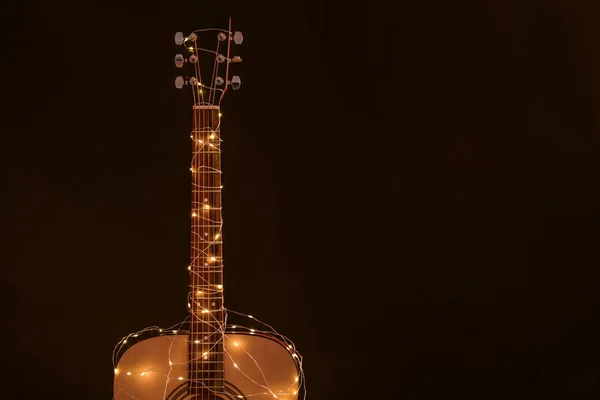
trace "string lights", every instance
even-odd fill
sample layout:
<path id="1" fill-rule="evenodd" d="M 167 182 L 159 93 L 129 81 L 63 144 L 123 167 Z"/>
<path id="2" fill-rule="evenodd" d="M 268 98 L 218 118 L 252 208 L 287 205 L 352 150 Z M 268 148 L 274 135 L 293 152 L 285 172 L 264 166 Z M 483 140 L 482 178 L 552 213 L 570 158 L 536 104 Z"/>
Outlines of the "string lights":
<path id="1" fill-rule="evenodd" d="M 193 147 L 190 169 L 192 178 L 191 231 L 191 252 L 190 263 L 187 267 L 190 279 L 187 301 L 188 316 L 182 321 L 170 327 L 151 326 L 123 337 L 113 350 L 113 366 L 115 377 L 128 376 L 126 383 L 116 389 L 113 397 L 147 400 L 159 399 L 154 393 L 152 399 L 145 399 L 133 394 L 132 388 L 140 382 L 153 382 L 153 387 L 162 386 L 162 399 L 166 400 L 173 389 L 172 382 L 183 382 L 190 390 L 201 389 L 216 393 L 222 392 L 227 379 L 224 373 L 226 365 L 235 368 L 234 375 L 253 390 L 236 395 L 237 398 L 273 398 L 278 399 L 295 398 L 301 389 L 306 400 L 306 385 L 302 366 L 303 358 L 289 339 L 253 316 L 226 309 L 224 303 L 222 240 L 223 222 L 222 216 L 221 147 L 220 127 L 223 115 L 220 110 L 220 103 L 229 85 L 239 88 L 239 76 L 228 82 L 229 63 L 242 61 L 238 56 L 231 58 L 229 52 L 230 42 L 241 43 L 242 37 L 240 31 L 231 37 L 231 30 L 205 29 L 195 31 L 184 39 L 179 32 L 176 37 L 192 55 L 189 59 L 195 70 L 195 77 L 188 80 L 194 99 L 194 124 L 190 137 Z M 265 359 L 264 348 L 256 345 L 262 340 L 276 342 L 289 363 L 295 367 L 293 375 L 277 376 L 277 380 L 271 383 L 272 370 Z M 141 361 L 120 363 L 129 349 L 149 338 L 164 338 L 169 342 L 166 352 L 159 357 L 142 357 Z M 216 56 L 210 85 L 203 84 L 198 60 L 199 52 L 207 52 Z M 197 32 L 219 31 L 216 51 L 197 47 Z M 249 320 L 248 326 L 239 324 L 231 325 L 227 322 L 230 315 Z M 218 64 L 224 62 L 227 67 L 224 79 L 218 76 Z M 219 54 L 219 43 L 227 39 L 227 56 Z M 176 62 L 183 64 L 182 57 L 176 57 Z M 225 83 L 224 89 L 216 87 Z"/>

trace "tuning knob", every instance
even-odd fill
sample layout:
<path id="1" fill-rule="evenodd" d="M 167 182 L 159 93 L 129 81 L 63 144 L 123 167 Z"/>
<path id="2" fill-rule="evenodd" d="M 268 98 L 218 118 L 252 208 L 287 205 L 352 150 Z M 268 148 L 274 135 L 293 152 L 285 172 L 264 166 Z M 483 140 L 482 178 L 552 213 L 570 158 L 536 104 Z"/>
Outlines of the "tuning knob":
<path id="1" fill-rule="evenodd" d="M 183 67 L 184 62 L 184 58 L 182 54 L 176 54 L 175 57 L 174 61 L 177 68 L 179 68 Z"/>
<path id="2" fill-rule="evenodd" d="M 198 57 L 196 55 L 192 55 L 189 57 L 189 61 L 192 63 L 196 63 L 198 61 Z"/>
<path id="3" fill-rule="evenodd" d="M 184 78 L 180 76 L 177 76 L 175 80 L 175 85 L 177 89 L 182 89 L 185 83 Z"/>
<path id="4" fill-rule="evenodd" d="M 239 89 L 241 85 L 241 81 L 240 77 L 236 75 L 237 76 L 233 76 L 230 83 L 232 87 L 233 90 L 237 90 Z"/>
<path id="5" fill-rule="evenodd" d="M 224 81 L 222 77 L 218 76 L 217 78 L 216 76 L 215 83 L 218 87 L 219 86 L 223 85 Z"/>
<path id="6" fill-rule="evenodd" d="M 216 58 L 218 63 L 223 63 L 225 60 L 225 56 L 221 54 L 218 54 Z"/>
<path id="7" fill-rule="evenodd" d="M 182 45 L 184 41 L 184 37 L 182 32 L 177 32 L 175 35 L 174 40 L 177 46 L 178 45 Z"/>
<path id="8" fill-rule="evenodd" d="M 242 44 L 243 40 L 243 37 L 242 32 L 238 31 L 237 30 L 234 34 L 233 39 L 234 43 L 240 45 L 238 44 Z"/>

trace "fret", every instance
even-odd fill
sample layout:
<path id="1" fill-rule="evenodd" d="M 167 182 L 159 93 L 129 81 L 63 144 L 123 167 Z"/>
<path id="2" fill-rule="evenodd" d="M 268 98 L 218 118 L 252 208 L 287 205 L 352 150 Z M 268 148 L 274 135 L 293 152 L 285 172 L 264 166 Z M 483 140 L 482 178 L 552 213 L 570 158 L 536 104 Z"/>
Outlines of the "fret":
<path id="1" fill-rule="evenodd" d="M 199 224 L 193 224 L 192 227 L 210 228 L 217 228 L 221 227 L 221 224 L 211 224 L 207 225 Z"/>

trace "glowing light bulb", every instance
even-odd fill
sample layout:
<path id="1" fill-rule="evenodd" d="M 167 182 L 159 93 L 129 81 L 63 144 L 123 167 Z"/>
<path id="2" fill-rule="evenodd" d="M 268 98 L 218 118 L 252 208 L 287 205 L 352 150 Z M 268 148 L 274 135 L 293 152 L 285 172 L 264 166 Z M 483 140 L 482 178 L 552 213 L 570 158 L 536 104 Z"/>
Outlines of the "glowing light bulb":
<path id="1" fill-rule="evenodd" d="M 206 204 L 202 206 L 204 207 L 202 208 L 206 209 L 210 209 L 210 205 Z"/>
<path id="2" fill-rule="evenodd" d="M 209 312 L 208 311 L 207 309 L 203 309 L 201 312 L 202 313 L 204 314 Z"/>
<path id="3" fill-rule="evenodd" d="M 199 340 L 195 340 L 194 342 L 195 344 L 199 344 L 201 342 Z"/>
<path id="4" fill-rule="evenodd" d="M 201 295 L 202 293 L 201 289 L 200 291 L 199 289 L 197 292 L 197 295 Z"/>
<path id="5" fill-rule="evenodd" d="M 222 113 L 219 112 L 218 116 L 221 117 L 222 117 Z"/>
<path id="6" fill-rule="evenodd" d="M 220 236 L 220 234 L 216 234 L 215 236 L 215 240 L 218 240 Z"/>
<path id="7" fill-rule="evenodd" d="M 216 261 L 216 257 L 212 256 L 214 257 L 210 257 L 211 262 L 212 261 Z"/>
<path id="8" fill-rule="evenodd" d="M 255 318 L 251 315 L 248 315 L 248 318 Z"/>
<path id="9" fill-rule="evenodd" d="M 194 211 L 192 214 L 192 217 L 196 217 L 197 215 Z"/>
<path id="10" fill-rule="evenodd" d="M 127 339 L 126 338 L 123 342 L 125 345 L 127 343 Z"/>
<path id="11" fill-rule="evenodd" d="M 189 309 L 191 306 L 191 304 L 189 303 L 187 305 Z"/>
<path id="12" fill-rule="evenodd" d="M 177 333 L 177 330 L 172 330 L 172 333 Z"/>
<path id="13" fill-rule="evenodd" d="M 145 370 L 144 372 L 141 373 L 141 376 L 145 376 L 146 374 Z"/>
<path id="14" fill-rule="evenodd" d="M 192 47 L 188 47 L 189 52 L 190 51 L 193 51 L 195 49 Z"/>
<path id="15" fill-rule="evenodd" d="M 292 345 L 288 345 L 288 348 L 291 349 L 294 347 Z"/>
<path id="16" fill-rule="evenodd" d="M 234 362 L 234 367 L 239 369 L 238 365 L 235 363 Z"/>
<path id="17" fill-rule="evenodd" d="M 163 330 L 161 329 L 159 329 L 159 331 L 161 334 Z M 188 268 L 189 270 L 189 267 Z"/>
<path id="18" fill-rule="evenodd" d="M 255 330 L 254 329 L 250 329 L 250 333 L 253 334 L 255 333 Z"/>
<path id="19" fill-rule="evenodd" d="M 210 148 L 211 147 L 213 147 L 215 146 L 211 143 L 209 143 Z"/>
<path id="20" fill-rule="evenodd" d="M 185 378 L 182 377 L 178 377 L 178 380 L 182 380 Z"/>
<path id="21" fill-rule="evenodd" d="M 214 133 L 209 136 L 210 139 L 214 139 L 215 137 Z"/>
<path id="22" fill-rule="evenodd" d="M 295 380 L 295 382 L 298 382 L 299 381 L 299 377 L 296 377 Z"/>
<path id="23" fill-rule="evenodd" d="M 237 325 L 233 325 L 232 327 L 233 329 L 237 328 Z"/>
<path id="24" fill-rule="evenodd" d="M 296 391 L 294 391 L 293 394 L 295 395 L 299 392 Z"/>
<path id="25" fill-rule="evenodd" d="M 223 289 L 223 285 L 217 285 L 217 287 L 216 285 L 217 289 L 222 290 Z"/>
<path id="26" fill-rule="evenodd" d="M 169 360 L 169 365 L 171 366 L 174 364 L 170 361 Z"/>
<path id="27" fill-rule="evenodd" d="M 119 372 L 119 370 L 115 368 L 114 371 L 115 374 L 118 374 Z"/>
<path id="28" fill-rule="evenodd" d="M 220 185 L 221 190 L 223 187 L 223 185 Z"/>
<path id="29" fill-rule="evenodd" d="M 132 373 L 131 372 L 127 372 L 127 375 L 131 375 Z"/>
<path id="30" fill-rule="evenodd" d="M 190 270 L 191 270 L 191 266 L 188 266 L 187 269 Z"/>
<path id="31" fill-rule="evenodd" d="M 138 337 L 140 335 L 136 334 L 131 335 L 134 337 Z"/>
<path id="32" fill-rule="evenodd" d="M 233 345 L 237 347 L 240 345 L 236 342 L 232 343 L 235 344 Z"/>

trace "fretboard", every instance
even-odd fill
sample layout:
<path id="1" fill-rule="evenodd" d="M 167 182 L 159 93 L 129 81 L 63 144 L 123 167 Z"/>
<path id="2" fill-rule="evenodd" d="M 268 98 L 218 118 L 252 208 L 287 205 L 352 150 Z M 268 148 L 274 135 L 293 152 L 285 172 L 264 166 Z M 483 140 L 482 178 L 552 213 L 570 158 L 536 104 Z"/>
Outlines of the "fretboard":
<path id="1" fill-rule="evenodd" d="M 213 399 L 213 393 L 222 393 L 224 389 L 224 363 L 223 344 L 225 316 L 223 297 L 222 219 L 221 172 L 220 150 L 221 146 L 219 123 L 220 119 L 219 107 L 196 105 L 194 109 L 194 119 L 191 137 L 193 144 L 193 157 L 190 170 L 192 178 L 191 231 L 190 288 L 190 348 L 189 385 L 190 395 L 198 395 L 204 392 L 204 398 Z"/>

